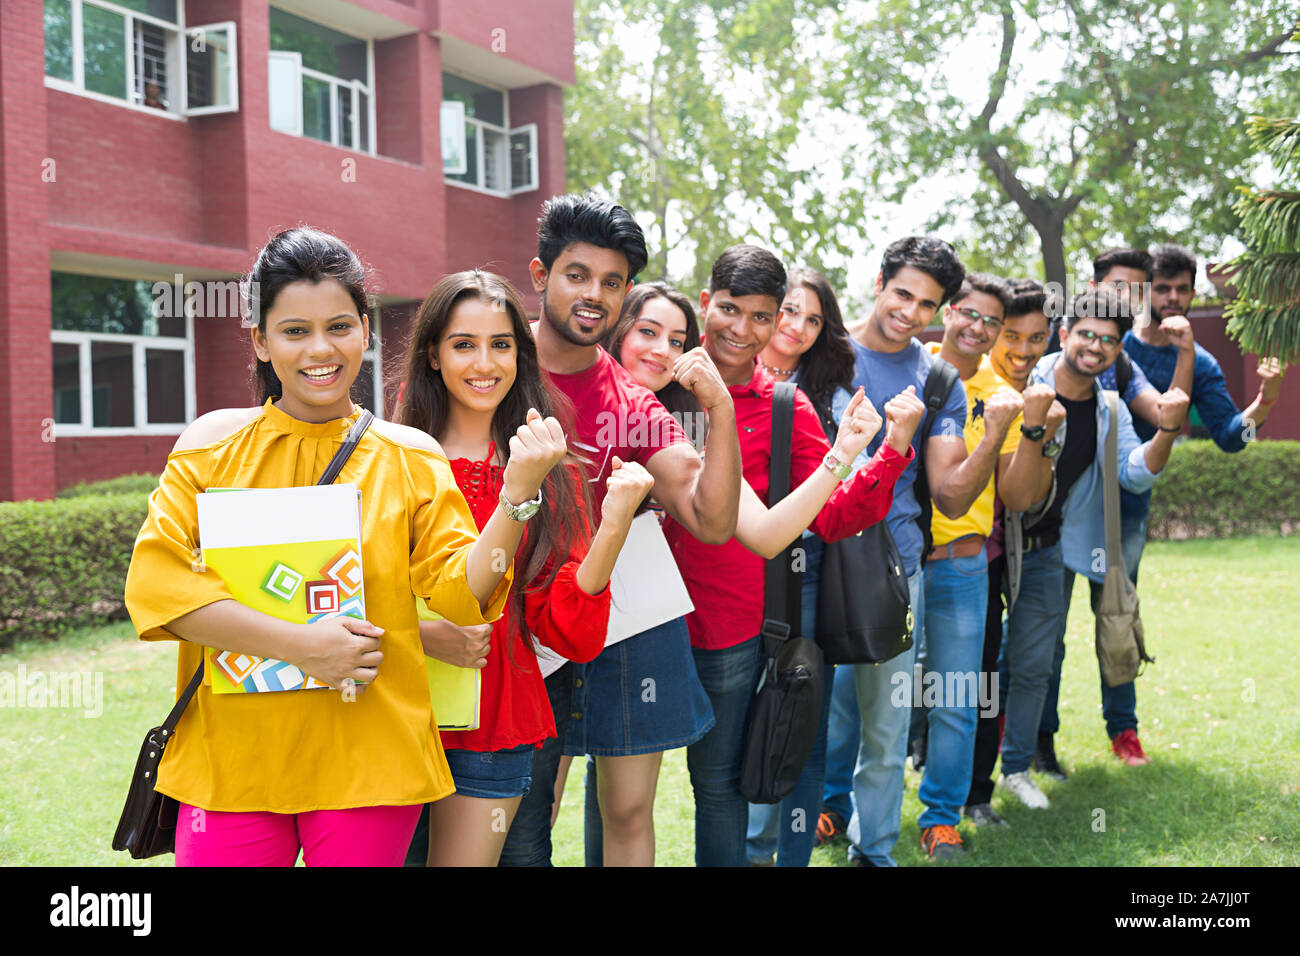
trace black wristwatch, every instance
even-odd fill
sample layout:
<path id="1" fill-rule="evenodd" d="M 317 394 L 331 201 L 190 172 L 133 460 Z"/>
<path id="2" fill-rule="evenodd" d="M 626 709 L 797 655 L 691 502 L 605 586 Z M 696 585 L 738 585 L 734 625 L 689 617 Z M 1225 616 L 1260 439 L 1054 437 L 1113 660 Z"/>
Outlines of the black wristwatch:
<path id="1" fill-rule="evenodd" d="M 1046 425 L 1030 426 L 1022 424 L 1020 430 L 1024 438 L 1030 441 L 1038 441 L 1043 439 L 1046 433 Z"/>
<path id="2" fill-rule="evenodd" d="M 1046 457 L 1055 458 L 1060 454 L 1063 444 L 1058 438 L 1054 438 L 1052 441 L 1045 443 L 1042 449 L 1041 454 Z"/>

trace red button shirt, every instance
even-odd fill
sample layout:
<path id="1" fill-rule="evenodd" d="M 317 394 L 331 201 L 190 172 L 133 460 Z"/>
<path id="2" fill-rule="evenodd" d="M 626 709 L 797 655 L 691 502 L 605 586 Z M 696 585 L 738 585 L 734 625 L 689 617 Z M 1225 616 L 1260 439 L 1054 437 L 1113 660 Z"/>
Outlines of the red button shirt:
<path id="1" fill-rule="evenodd" d="M 696 610 L 686 618 L 693 646 L 705 649 L 724 649 L 741 643 L 760 633 L 764 609 L 765 560 L 733 539 L 722 545 L 703 544 L 669 517 L 663 527 Z M 885 518 L 892 504 L 893 486 L 914 454 L 910 446 L 906 458 L 883 443 L 869 464 L 835 491 L 809 528 L 828 542 L 844 538 Z M 755 373 L 748 384 L 729 387 L 736 413 L 743 475 L 761 499 L 767 501 L 769 487 L 772 409 L 775 380 L 755 362 Z M 797 487 L 820 466 L 830 448 L 812 404 L 802 391 L 796 390 L 792 434 L 791 487 Z"/>

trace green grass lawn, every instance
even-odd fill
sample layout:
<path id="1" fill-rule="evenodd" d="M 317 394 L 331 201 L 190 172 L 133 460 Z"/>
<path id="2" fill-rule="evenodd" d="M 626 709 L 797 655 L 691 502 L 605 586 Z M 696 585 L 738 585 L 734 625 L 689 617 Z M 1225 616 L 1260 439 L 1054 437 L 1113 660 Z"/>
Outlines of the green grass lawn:
<path id="1" fill-rule="evenodd" d="M 1102 722 L 1086 584 L 1076 580 L 1061 697 L 1062 728 L 1056 750 L 1072 776 L 1064 783 L 1039 779 L 1053 806 L 1047 812 L 1031 811 L 996 794 L 993 805 L 1013 824 L 1008 830 L 977 832 L 962 824 L 970 854 L 956 865 L 1295 865 L 1300 862 L 1300 708 L 1295 704 L 1300 646 L 1300 537 L 1151 543 L 1144 557 L 1140 590 L 1149 650 L 1158 660 L 1138 681 L 1138 716 L 1150 766 L 1129 769 L 1110 756 Z M 108 848 L 141 737 L 168 710 L 176 677 L 173 645 L 136 642 L 128 623 L 83 631 L 56 644 L 25 644 L 0 657 L 0 671 L 88 671 L 103 674 L 103 714 L 90 718 L 78 709 L 0 708 L 0 865 L 110 865 L 134 862 Z M 693 864 L 693 809 L 683 750 L 665 755 L 656 808 L 659 865 Z M 582 864 L 582 761 L 575 761 L 555 833 L 557 865 Z M 916 776 L 909 771 L 896 859 L 903 865 L 925 865 L 918 846 Z M 846 866 L 844 841 L 815 851 L 813 865 Z M 171 856 L 149 862 L 168 866 Z"/>

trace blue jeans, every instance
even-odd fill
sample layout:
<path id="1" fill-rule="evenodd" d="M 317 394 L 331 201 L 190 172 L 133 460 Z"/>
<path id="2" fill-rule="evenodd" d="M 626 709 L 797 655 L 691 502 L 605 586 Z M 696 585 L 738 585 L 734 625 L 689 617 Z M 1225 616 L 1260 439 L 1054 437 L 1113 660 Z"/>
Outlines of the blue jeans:
<path id="1" fill-rule="evenodd" d="M 687 764 L 695 801 L 695 857 L 697 866 L 747 866 L 745 841 L 748 817 L 748 803 L 739 791 L 740 772 L 743 758 L 748 713 L 754 696 L 761 667 L 761 638 L 757 636 L 735 646 L 720 650 L 692 649 L 699 678 L 709 697 L 716 723 L 704 737 L 687 748 Z"/>
<path id="2" fill-rule="evenodd" d="M 852 815 L 852 782 L 860 740 L 860 721 L 855 672 L 851 666 L 835 667 L 831 688 L 827 735 L 826 765 L 823 788 L 822 805 L 824 809 L 838 813 L 847 822 Z"/>
<path id="3" fill-rule="evenodd" d="M 999 687 L 1005 719 L 1001 758 L 1003 775 L 1028 771 L 1037 743 L 1037 733 L 1051 674 L 1054 649 L 1063 638 L 1065 618 L 1062 590 L 1064 575 L 1060 543 L 1024 554 L 1018 598 L 1009 614 L 1001 661 L 1004 669 Z"/>
<path id="4" fill-rule="evenodd" d="M 1135 683 L 1131 681 L 1114 687 L 1109 687 L 1103 677 L 1100 681 L 1102 709 L 1108 736 L 1112 739 L 1124 730 L 1137 728 Z M 1063 635 L 1055 650 L 1052 675 L 1049 684 L 1039 728 L 1041 732 L 1054 734 L 1059 731 L 1058 699 L 1065 648 Z M 1064 576 L 1063 608 L 1067 616 L 1071 600 L 1075 573 L 1066 569 Z M 1090 601 L 1094 615 L 1100 598 L 1102 586 L 1090 580 Z M 1131 578 L 1135 576 L 1135 571 L 1130 573 Z"/>
<path id="5" fill-rule="evenodd" d="M 988 561 L 983 547 L 975 556 L 932 560 L 924 568 L 927 657 L 923 688 L 939 680 L 939 704 L 928 708 L 928 744 L 919 796 L 926 808 L 917 821 L 922 828 L 957 824 L 970 787 L 978 710 L 991 682 L 990 675 L 980 673 L 988 595 Z"/>
<path id="6" fill-rule="evenodd" d="M 543 747 L 533 752 L 531 785 L 520 804 L 508 833 L 498 865 L 502 867 L 550 867 L 552 851 L 550 818 L 554 801 L 554 791 L 562 749 L 561 745 L 572 710 L 573 666 L 565 664 L 544 681 L 559 736 L 546 739 Z"/>
<path id="7" fill-rule="evenodd" d="M 853 777 L 853 813 L 848 826 L 851 860 L 864 857 L 875 866 L 897 866 L 890 854 L 899 836 L 908 730 L 912 704 L 912 687 L 916 648 L 915 642 L 907 651 L 884 663 L 853 666 L 859 705 L 861 733 L 857 761 Z M 919 568 L 907 578 L 916 629 L 920 629 L 925 618 L 923 574 Z"/>
<path id="8" fill-rule="evenodd" d="M 814 844 L 825 772 L 827 729 L 834 665 L 823 668 L 823 704 L 817 738 L 793 791 L 778 804 L 750 804 L 747 831 L 748 857 L 753 862 L 769 862 L 776 853 L 778 867 L 800 867 L 808 865 Z M 825 545 L 819 537 L 805 534 L 801 541 L 807 559 L 802 578 L 801 603 L 801 636 L 815 641 L 821 565 Z"/>

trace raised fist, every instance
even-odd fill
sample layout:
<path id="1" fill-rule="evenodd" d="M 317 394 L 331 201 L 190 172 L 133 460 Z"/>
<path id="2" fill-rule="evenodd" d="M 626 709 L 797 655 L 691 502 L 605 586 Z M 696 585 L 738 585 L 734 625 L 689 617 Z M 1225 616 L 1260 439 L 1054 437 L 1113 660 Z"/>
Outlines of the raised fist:
<path id="1" fill-rule="evenodd" d="M 834 446 L 832 451 L 841 462 L 850 463 L 869 445 L 883 423 L 881 417 L 865 394 L 864 388 L 859 387 L 842 418 Z"/>
<path id="2" fill-rule="evenodd" d="M 643 466 L 635 462 L 624 462 L 617 456 L 612 456 L 611 472 L 606 481 L 606 493 L 601 506 L 602 523 L 613 522 L 624 528 L 630 523 L 638 507 L 654 487 L 654 479 Z"/>
<path id="3" fill-rule="evenodd" d="M 1005 437 L 1017 415 L 1023 411 L 1024 403 L 1021 394 L 1012 389 L 1004 388 L 997 391 L 985 400 L 984 411 L 985 432 Z"/>
<path id="4" fill-rule="evenodd" d="M 915 386 L 908 386 L 905 390 L 887 401 L 885 405 L 886 432 L 885 443 L 902 455 L 906 455 L 908 447 L 925 414 L 925 404 L 917 397 Z"/>
<path id="5" fill-rule="evenodd" d="M 1053 399 L 1047 413 L 1046 420 L 1047 429 L 1044 441 L 1049 441 L 1054 437 L 1061 424 L 1064 423 L 1067 417 L 1067 412 L 1065 408 L 1060 402 Z"/>
<path id="6" fill-rule="evenodd" d="M 673 373 L 674 379 L 691 392 L 706 411 L 730 400 L 730 395 L 718 369 L 702 345 L 693 349 L 679 357 L 674 364 Z"/>
<path id="7" fill-rule="evenodd" d="M 1285 368 L 1277 358 L 1269 358 L 1261 361 L 1256 371 L 1261 381 L 1259 394 L 1261 402 L 1269 404 L 1275 401 L 1279 395 Z"/>
<path id="8" fill-rule="evenodd" d="M 535 498 L 545 477 L 567 455 L 567 444 L 561 424 L 553 417 L 543 419 L 535 409 L 529 409 L 525 422 L 509 440 L 509 459 L 503 474 L 503 492 L 512 503 L 518 505 Z"/>
<path id="9" fill-rule="evenodd" d="M 1185 420 L 1190 402 L 1188 395 L 1181 388 L 1173 387 L 1157 398 L 1157 410 L 1159 427 L 1165 431 L 1181 427 Z"/>
<path id="10" fill-rule="evenodd" d="M 1052 387 L 1043 383 L 1037 383 L 1027 387 L 1021 395 L 1023 403 L 1024 423 L 1028 428 L 1046 424 L 1048 414 L 1051 407 L 1055 402 L 1055 392 Z"/>
<path id="11" fill-rule="evenodd" d="M 1194 338 L 1189 320 L 1185 316 L 1179 315 L 1165 317 L 1160 323 L 1158 327 L 1179 350 L 1188 351 L 1194 350 Z"/>

